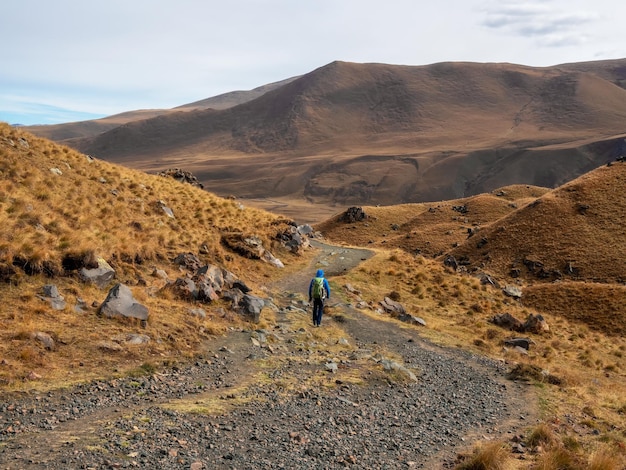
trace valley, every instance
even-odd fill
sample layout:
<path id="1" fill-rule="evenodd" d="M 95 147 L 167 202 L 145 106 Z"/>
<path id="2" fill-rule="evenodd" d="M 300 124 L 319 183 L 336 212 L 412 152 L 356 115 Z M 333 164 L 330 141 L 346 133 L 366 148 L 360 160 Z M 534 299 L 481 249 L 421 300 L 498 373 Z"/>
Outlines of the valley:
<path id="1" fill-rule="evenodd" d="M 626 342 L 625 337 L 626 101 L 624 60 L 535 68 L 504 64 L 447 63 L 421 67 L 335 62 L 304 75 L 255 90 L 168 110 L 133 111 L 101 122 L 32 130 L 55 138 L 38 137 L 27 129 L 0 124 L 0 387 L 0 458 L 3 468 L 249 468 L 341 468 L 399 468 L 622 469 L 626 463 Z M 306 286 L 316 269 L 325 269 L 333 290 L 321 328 L 312 328 Z M 191 172 L 204 186 L 204 190 L 156 173 L 175 167 Z M 108 302 L 122 291 L 129 296 L 117 301 L 127 309 L 110 310 Z"/>

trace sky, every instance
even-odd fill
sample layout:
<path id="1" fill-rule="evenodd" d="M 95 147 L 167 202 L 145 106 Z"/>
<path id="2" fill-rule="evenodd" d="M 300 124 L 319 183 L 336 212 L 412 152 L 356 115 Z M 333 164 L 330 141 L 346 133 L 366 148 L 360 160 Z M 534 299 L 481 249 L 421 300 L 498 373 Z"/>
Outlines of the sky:
<path id="1" fill-rule="evenodd" d="M 247 90 L 312 71 L 336 60 L 361 63 L 381 63 L 418 66 L 447 61 L 504 62 L 540 67 L 576 62 L 626 58 L 626 0 L 440 0 L 435 2 L 420 0 L 9 0 L 3 2 L 0 24 L 0 121 L 16 124 L 55 124 L 99 118 L 137 109 L 168 109 L 235 90 Z"/>

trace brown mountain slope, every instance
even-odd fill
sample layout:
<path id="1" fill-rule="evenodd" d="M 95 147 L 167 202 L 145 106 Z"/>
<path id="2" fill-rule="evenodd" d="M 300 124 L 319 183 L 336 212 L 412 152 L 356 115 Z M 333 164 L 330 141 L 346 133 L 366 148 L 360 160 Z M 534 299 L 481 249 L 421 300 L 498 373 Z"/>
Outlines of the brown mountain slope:
<path id="1" fill-rule="evenodd" d="M 70 139 L 83 138 L 97 135 L 115 128 L 130 122 L 148 119 L 168 112 L 167 110 L 157 109 L 152 110 L 143 110 L 131 111 L 107 117 L 101 119 L 49 125 L 43 125 L 23 126 L 24 129 L 40 137 L 60 142 Z"/>
<path id="2" fill-rule="evenodd" d="M 179 110 L 204 109 L 213 109 L 220 110 L 230 108 L 257 98 L 270 91 L 280 87 L 298 78 L 299 77 L 294 77 L 260 86 L 253 89 L 245 91 L 241 90 L 226 93 L 173 108 Z"/>
<path id="3" fill-rule="evenodd" d="M 186 111 L 202 109 L 226 109 L 255 99 L 267 92 L 277 88 L 298 78 L 295 77 L 265 85 L 246 91 L 241 90 L 222 94 L 209 98 L 187 104 L 171 109 L 156 109 L 129 111 L 100 119 L 51 125 L 24 126 L 25 130 L 41 137 L 61 142 L 72 139 L 89 138 L 111 130 L 128 123 L 148 119 L 181 111 Z"/>
<path id="4" fill-rule="evenodd" d="M 467 259 L 470 268 L 479 267 L 506 278 L 516 277 L 532 281 L 543 280 L 567 279 L 616 283 L 623 283 L 626 278 L 626 229 L 623 224 L 626 219 L 626 163 L 618 162 L 609 166 L 604 166 L 580 177 L 544 195 L 479 232 L 451 252 L 457 259 Z"/>
<path id="5" fill-rule="evenodd" d="M 602 63 L 601 76 L 595 74 L 592 62 L 582 72 L 569 65 L 541 69 L 508 64 L 445 63 L 419 67 L 333 62 L 246 103 L 221 111 L 208 110 L 177 113 L 125 125 L 93 138 L 72 141 L 70 145 L 95 156 L 152 172 L 174 164 L 191 170 L 217 194 L 233 194 L 243 197 L 291 196 L 326 204 L 386 204 L 451 199 L 491 191 L 496 187 L 520 183 L 554 187 L 611 160 L 626 150 L 623 139 L 626 128 L 626 91 L 615 83 L 624 78 L 624 60 Z"/>
<path id="6" fill-rule="evenodd" d="M 540 69 L 504 64 L 446 63 L 420 67 L 335 62 L 303 76 L 244 105 L 219 113 L 199 113 L 184 123 L 174 118 L 168 139 L 177 139 L 181 128 L 197 120 L 202 121 L 181 142 L 192 148 L 202 142 L 204 147 L 250 152 L 275 152 L 285 150 L 303 150 L 308 153 L 313 149 L 333 151 L 343 148 L 365 151 L 378 147 L 402 146 L 413 150 L 415 145 L 432 146 L 482 148 L 481 142 L 487 141 L 490 147 L 502 143 L 514 143 L 528 138 L 550 143 L 623 133 L 626 116 L 626 94 L 623 89 L 589 72 L 571 72 L 557 68 Z M 161 128 L 158 124 L 142 123 L 139 135 L 116 133 L 115 139 L 128 139 L 123 148 L 128 152 L 136 139 L 156 134 Z M 107 135 L 94 141 L 79 144 L 91 151 L 100 150 L 103 157 L 120 155 L 120 150 L 113 153 L 106 148 Z M 229 138 L 225 143 L 221 138 L 225 132 Z"/>
<path id="7" fill-rule="evenodd" d="M 421 203 L 379 207 L 371 206 L 361 207 L 367 215 L 366 221 L 355 223 L 345 223 L 342 212 L 315 226 L 325 237 L 333 242 L 384 248 L 400 248 L 410 253 L 420 253 L 425 256 L 437 256 L 464 242 L 468 236 L 468 231 L 490 224 L 549 191 L 549 189 L 525 185 L 517 185 L 501 188 L 490 194 L 482 194 L 471 197 L 434 203 Z"/>
<path id="8" fill-rule="evenodd" d="M 259 260 L 249 259 L 223 242 L 238 233 L 257 237 L 288 265 L 296 257 L 276 243 L 276 235 L 290 228 L 285 219 L 263 211 L 243 207 L 236 201 L 221 199 L 208 192 L 173 179 L 147 174 L 95 159 L 5 124 L 0 124 L 0 300 L 0 389 L 26 382 L 30 371 L 34 371 L 46 381 L 81 381 L 116 370 L 127 371 L 156 357 L 183 358 L 199 348 L 206 350 L 205 340 L 237 322 L 235 315 L 218 310 L 228 304 L 219 300 L 206 304 L 184 299 L 164 287 L 186 273 L 175 260 L 181 253 L 195 256 L 203 263 L 225 268 L 253 289 L 265 287 L 269 276 L 276 275 L 277 267 Z M 103 319 L 92 306 L 101 304 L 111 286 L 117 282 L 128 285 L 138 302 L 149 308 L 150 314 L 146 327 L 142 328 L 132 319 Z M 115 280 L 103 288 L 82 281 L 78 271 L 81 267 L 96 268 L 101 257 L 115 270 Z M 103 349 L 102 344 L 138 331 L 153 339 L 148 347 Z M 67 304 L 60 310 L 54 310 L 40 296 L 44 285 L 55 285 Z M 35 337 L 40 332 L 54 339 L 55 348 L 44 347 Z M 201 306 L 205 313 L 198 317 L 190 314 L 189 309 Z M 78 311 L 73 305 L 84 305 Z"/>

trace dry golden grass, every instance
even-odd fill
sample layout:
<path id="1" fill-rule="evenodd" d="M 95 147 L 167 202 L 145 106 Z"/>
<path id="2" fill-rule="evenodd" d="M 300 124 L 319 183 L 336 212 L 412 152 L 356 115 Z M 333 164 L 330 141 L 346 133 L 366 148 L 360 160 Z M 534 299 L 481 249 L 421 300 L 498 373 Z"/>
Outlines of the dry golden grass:
<path id="1" fill-rule="evenodd" d="M 615 284 L 583 283 L 570 281 L 553 284 L 537 284 L 527 287 L 524 291 L 524 304 L 531 308 L 546 312 L 588 325 L 592 329 L 600 331 L 612 336 L 626 336 L 626 286 Z"/>
<path id="2" fill-rule="evenodd" d="M 221 313 L 219 302 L 206 307 L 207 319 L 192 317 L 187 310 L 194 306 L 158 292 L 166 282 L 151 275 L 155 268 L 163 269 L 172 280 L 182 274 L 171 262 L 179 253 L 193 252 L 205 262 L 225 267 L 254 288 L 263 286 L 275 268 L 263 262 L 243 258 L 225 248 L 221 242 L 221 234 L 236 232 L 258 236 L 268 248 L 287 261 L 293 257 L 274 243 L 275 235 L 287 227 L 285 220 L 261 210 L 244 208 L 236 201 L 223 199 L 194 187 L 167 178 L 152 176 L 97 160 L 0 123 L 0 294 L 3 300 L 0 310 L 0 385 L 11 388 L 49 386 L 53 383 L 82 381 L 105 374 L 124 373 L 144 363 L 155 363 L 193 356 L 206 338 L 220 334 L 239 320 Z M 91 264 L 98 257 L 104 258 L 116 271 L 116 280 L 130 286 L 137 300 L 149 308 L 150 320 L 145 330 L 134 322 L 99 318 L 93 308 L 84 314 L 74 313 L 73 308 L 79 298 L 89 304 L 101 304 L 107 292 L 79 282 L 75 268 Z M 55 311 L 38 297 L 44 284 L 55 284 L 68 303 L 64 311 Z M 126 345 L 120 338 L 130 332 L 150 335 L 151 341 L 147 347 Z M 33 336 L 37 331 L 49 334 L 59 347 L 49 352 Z M 113 340 L 122 346 L 121 351 L 103 350 L 100 343 Z M 175 218 L 167 217 L 159 201 L 172 209 Z M 37 382 L 27 381 L 33 373 L 42 377 Z"/>
<path id="3" fill-rule="evenodd" d="M 503 340 L 520 335 L 497 327 L 487 321 L 496 314 L 507 312 L 522 320 L 530 313 L 538 313 L 533 308 L 504 296 L 500 290 L 488 285 L 482 285 L 478 279 L 468 274 L 458 274 L 444 268 L 440 261 L 412 255 L 401 250 L 381 251 L 347 275 L 333 279 L 338 286 L 348 283 L 362 292 L 361 297 L 372 306 L 393 292 L 408 312 L 425 320 L 428 327 L 402 326 L 418 330 L 421 335 L 441 344 L 471 350 L 479 354 L 506 361 L 512 369 L 517 365 L 528 372 L 525 376 L 535 387 L 538 397 L 540 426 L 529 430 L 529 447 L 538 446 L 563 449 L 542 458 L 541 468 L 551 468 L 552 463 L 569 459 L 576 464 L 588 461 L 602 443 L 607 458 L 623 465 L 626 459 L 626 340 L 621 336 L 611 336 L 591 328 L 557 312 L 543 314 L 551 330 L 541 335 L 526 333 L 534 342 L 526 356 L 503 348 Z M 516 463 L 516 468 L 531 468 Z M 364 314 L 380 315 L 363 310 Z"/>
<path id="4" fill-rule="evenodd" d="M 549 189 L 526 185 L 516 185 L 502 188 L 487 194 L 436 203 L 422 203 L 398 205 L 382 207 L 364 206 L 363 209 L 368 216 L 367 220 L 353 224 L 347 224 L 341 220 L 343 212 L 315 226 L 329 239 L 337 243 L 345 242 L 355 245 L 387 248 L 401 248 L 410 253 L 419 253 L 425 256 L 437 256 L 464 242 L 468 237 L 468 230 L 480 229 L 513 212 L 517 208 L 546 193 Z M 459 212 L 460 207 L 465 207 L 466 213 Z"/>
<path id="5" fill-rule="evenodd" d="M 612 165 L 598 168 L 546 194 L 481 231 L 479 236 L 468 240 L 451 252 L 458 258 L 464 256 L 470 259 L 471 266 L 484 265 L 485 269 L 501 277 L 508 277 L 513 267 L 520 268 L 520 278 L 536 281 L 541 279 L 529 271 L 522 261 L 529 260 L 542 263 L 547 280 L 555 280 L 557 270 L 566 279 L 620 283 L 624 281 L 626 270 L 626 240 L 623 222 L 626 216 L 626 164 L 618 162 Z M 488 242 L 479 247 L 477 241 L 483 236 Z"/>
<path id="6" fill-rule="evenodd" d="M 468 456 L 459 464 L 455 466 L 455 470 L 505 470 L 510 468 L 510 460 L 509 453 L 505 446 L 502 442 L 491 442 L 479 447 L 477 447 L 472 454 Z"/>

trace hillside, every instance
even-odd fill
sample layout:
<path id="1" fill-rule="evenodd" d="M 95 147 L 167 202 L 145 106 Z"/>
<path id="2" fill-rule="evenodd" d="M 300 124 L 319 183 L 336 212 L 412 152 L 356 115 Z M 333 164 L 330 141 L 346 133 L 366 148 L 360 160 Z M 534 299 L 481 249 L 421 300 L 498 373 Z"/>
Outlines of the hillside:
<path id="1" fill-rule="evenodd" d="M 458 200 L 384 207 L 362 206 L 367 218 L 360 221 L 347 222 L 343 212 L 315 226 L 332 242 L 384 248 L 399 248 L 408 253 L 436 258 L 441 262 L 452 256 L 462 271 L 478 276 L 488 275 L 498 285 L 513 284 L 522 288 L 522 302 L 525 306 L 580 322 L 611 335 L 626 335 L 626 309 L 624 305 L 626 270 L 626 240 L 623 223 L 626 218 L 626 162 L 616 161 L 594 170 L 553 190 L 522 185 L 501 188 L 491 193 Z"/>
<path id="2" fill-rule="evenodd" d="M 129 123 L 89 139 L 72 139 L 66 142 L 83 152 L 152 173 L 174 165 L 191 171 L 218 194 L 250 198 L 276 198 L 343 207 L 353 204 L 392 204 L 454 199 L 479 194 L 516 183 L 554 188 L 625 153 L 626 91 L 622 86 L 626 60 L 537 68 L 506 64 L 446 63 L 418 66 L 333 62 L 274 89 L 250 101 L 227 109 L 174 112 L 151 119 Z"/>
<path id="3" fill-rule="evenodd" d="M 45 368 L 47 381 L 60 378 L 79 361 L 86 365 L 80 369 L 83 379 L 102 373 L 102 368 L 136 367 L 138 360 L 160 355 L 191 355 L 209 335 L 219 332 L 238 321 L 226 302 L 215 298 L 211 304 L 199 304 L 183 296 L 186 283 L 176 279 L 195 278 L 183 267 L 205 264 L 226 270 L 258 294 L 268 274 L 277 269 L 273 264 L 262 261 L 240 241 L 250 237 L 287 261 L 294 257 L 275 237 L 291 227 L 289 221 L 263 211 L 243 207 L 238 201 L 221 199 L 210 193 L 166 177 L 152 176 L 88 157 L 70 149 L 2 124 L 0 130 L 0 293 L 3 300 L 0 310 L 0 356 L 9 367 L 0 367 L 0 385 L 19 383 L 30 371 Z M 127 285 L 150 312 L 146 328 L 138 331 L 155 340 L 136 357 L 132 349 L 120 348 L 122 359 L 102 352 L 103 344 L 124 332 L 137 334 L 138 325 L 133 319 L 107 320 L 96 314 L 96 306 L 101 305 L 114 283 Z M 107 270 L 114 269 L 114 278 L 99 287 L 83 279 L 83 270 Z M 55 285 L 64 302 L 64 307 L 56 311 L 48 305 L 42 290 L 45 285 Z M 64 345 L 56 352 L 42 355 L 35 336 L 40 332 Z M 197 265 L 176 261 L 180 255 L 198 257 Z M 204 318 L 192 316 L 188 310 L 203 305 Z"/>
<path id="4" fill-rule="evenodd" d="M 481 230 L 477 234 L 450 252 L 454 257 L 467 259 L 469 268 L 480 266 L 502 277 L 552 281 L 559 279 L 569 279 L 610 283 L 623 283 L 626 278 L 626 241 L 623 222 L 626 218 L 626 165 L 621 161 L 592 171 L 538 198 Z"/>

